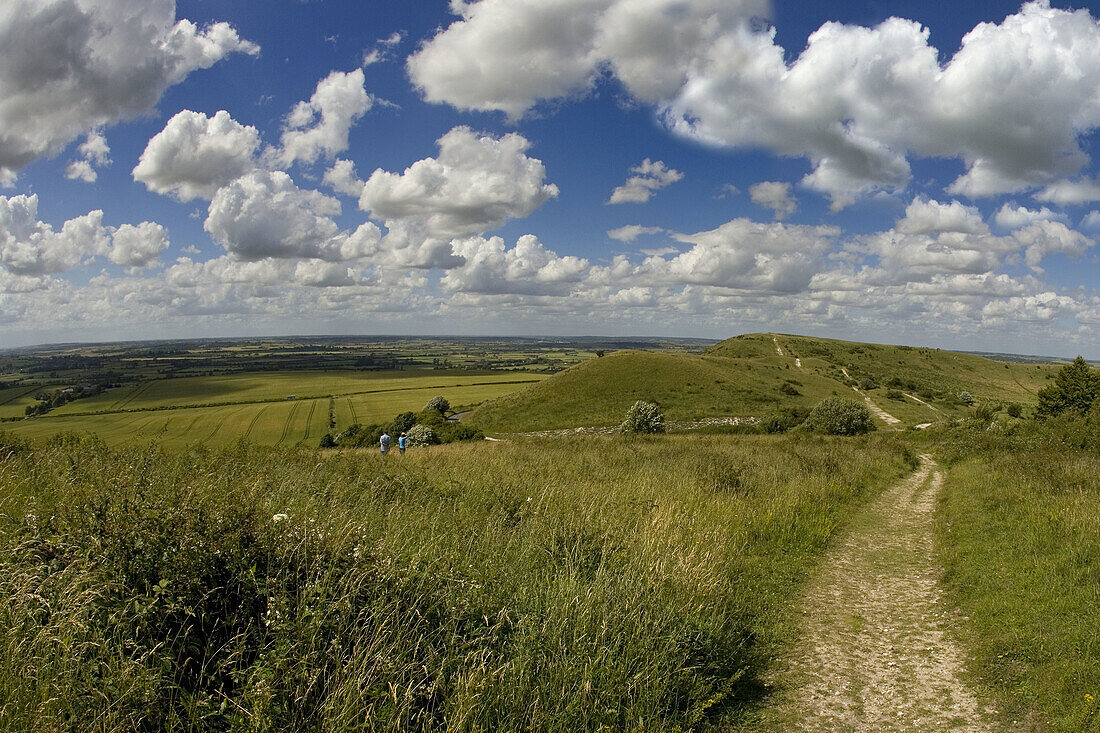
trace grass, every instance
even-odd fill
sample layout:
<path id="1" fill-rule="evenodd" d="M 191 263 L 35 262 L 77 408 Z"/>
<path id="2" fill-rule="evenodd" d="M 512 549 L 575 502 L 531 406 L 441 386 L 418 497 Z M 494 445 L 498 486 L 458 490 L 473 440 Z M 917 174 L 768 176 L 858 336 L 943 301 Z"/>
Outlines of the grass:
<path id="1" fill-rule="evenodd" d="M 155 447 L 109 448 L 95 440 L 58 439 L 38 449 L 0 438 L 0 728 L 31 730 L 90 727 L 100 730 L 471 730 L 566 731 L 601 729 L 689 730 L 750 722 L 760 700 L 759 672 L 776 651 L 783 618 L 813 562 L 852 509 L 911 469 L 914 458 L 897 440 L 749 436 L 743 438 L 671 437 L 441 446 L 383 459 L 372 451 L 324 454 L 248 447 L 167 452 Z"/>
<path id="2" fill-rule="evenodd" d="M 946 581 L 953 600 L 969 620 L 967 642 L 975 658 L 975 673 L 999 692 L 1010 722 L 1033 718 L 1049 722 L 1050 731 L 1100 731 L 1096 697 L 1100 697 L 1100 464 L 1098 451 L 1073 448 L 1057 426 L 1024 425 L 1013 436 L 959 431 L 944 452 L 948 477 L 942 502 L 939 534 L 947 565 Z"/>
<path id="3" fill-rule="evenodd" d="M 508 433 L 618 424 L 636 399 L 659 403 L 670 421 L 731 416 L 762 416 L 785 407 L 812 407 L 829 395 L 860 400 L 866 395 L 905 426 L 942 421 L 968 414 L 969 408 L 957 400 L 958 392 L 969 391 L 977 400 L 1034 404 L 1036 391 L 1045 384 L 1054 367 L 1005 363 L 961 353 L 769 334 L 754 334 L 726 340 L 700 355 L 624 350 L 584 362 L 478 409 L 473 418 L 483 430 Z M 859 392 L 852 388 L 842 369 L 857 383 L 869 378 L 877 385 Z M 899 400 L 887 397 L 888 382 L 895 379 L 902 383 Z M 880 428 L 894 427 L 875 417 Z"/>
<path id="4" fill-rule="evenodd" d="M 773 353 L 777 341 L 787 358 L 800 358 L 805 368 L 822 374 L 843 366 L 856 381 L 870 377 L 883 386 L 893 378 L 913 385 L 906 392 L 927 390 L 952 395 L 968 390 L 979 401 L 1015 401 L 1025 404 L 1034 404 L 1036 391 L 1048 383 L 1048 376 L 1056 372 L 1057 366 L 1001 362 L 976 355 L 928 348 L 876 344 L 779 334 L 753 334 L 731 338 L 712 347 L 705 353 L 733 357 L 756 356 L 762 353 Z M 885 388 L 872 396 L 883 402 Z M 940 401 L 926 400 L 943 407 Z"/>

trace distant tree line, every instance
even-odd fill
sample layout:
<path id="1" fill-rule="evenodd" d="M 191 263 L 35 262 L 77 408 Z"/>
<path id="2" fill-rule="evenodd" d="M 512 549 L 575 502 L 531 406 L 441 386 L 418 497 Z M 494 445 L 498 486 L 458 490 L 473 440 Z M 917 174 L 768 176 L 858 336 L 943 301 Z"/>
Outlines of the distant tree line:
<path id="1" fill-rule="evenodd" d="M 37 402 L 33 405 L 28 405 L 25 409 L 25 415 L 29 417 L 44 414 L 71 401 L 97 395 L 117 385 L 109 383 L 100 383 L 64 388 L 47 392 L 38 392 L 34 396 Z"/>
<path id="2" fill-rule="evenodd" d="M 376 447 L 384 431 L 395 438 L 402 433 L 407 433 L 410 447 L 474 440 L 484 440 L 485 436 L 481 431 L 470 425 L 447 419 L 450 408 L 449 402 L 440 396 L 431 399 L 420 412 L 409 411 L 398 414 L 389 423 L 365 425 L 354 423 L 337 434 L 327 433 L 321 438 L 319 448 L 351 447 Z"/>

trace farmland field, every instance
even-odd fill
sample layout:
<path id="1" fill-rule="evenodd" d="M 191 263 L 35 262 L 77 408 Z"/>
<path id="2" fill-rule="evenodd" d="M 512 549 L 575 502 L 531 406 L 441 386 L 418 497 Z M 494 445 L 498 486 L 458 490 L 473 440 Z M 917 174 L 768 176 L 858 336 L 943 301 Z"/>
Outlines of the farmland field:
<path id="1" fill-rule="evenodd" d="M 472 405 L 498 397 L 541 379 L 542 375 L 521 373 L 472 375 L 468 373 L 400 372 L 393 374 L 342 375 L 303 373 L 285 373 L 163 380 L 111 391 L 98 397 L 75 401 L 42 417 L 4 424 L 5 429 L 25 437 L 45 437 L 64 432 L 90 432 L 112 445 L 128 442 L 153 440 L 165 446 L 224 445 L 241 438 L 262 445 L 315 445 L 323 433 L 342 430 L 353 423 L 383 423 L 402 411 L 419 411 L 429 399 L 441 394 L 454 406 Z M 209 400 L 215 394 L 223 404 L 209 407 L 171 407 Z M 290 388 L 300 393 L 292 400 L 277 396 Z M 337 424 L 329 426 L 330 394 Z M 184 388 L 173 403 L 172 388 L 181 383 Z M 229 386 L 239 387 L 239 391 L 230 391 Z M 203 384 L 212 381 L 208 391 Z"/>

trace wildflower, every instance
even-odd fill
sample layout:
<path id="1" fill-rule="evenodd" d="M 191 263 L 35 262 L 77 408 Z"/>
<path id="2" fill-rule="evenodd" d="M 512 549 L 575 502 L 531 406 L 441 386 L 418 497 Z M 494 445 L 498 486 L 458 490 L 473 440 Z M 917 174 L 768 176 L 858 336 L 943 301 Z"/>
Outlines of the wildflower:
<path id="1" fill-rule="evenodd" d="M 288 515 L 284 513 L 278 513 L 272 516 L 272 522 L 278 523 L 283 521 L 289 519 Z"/>

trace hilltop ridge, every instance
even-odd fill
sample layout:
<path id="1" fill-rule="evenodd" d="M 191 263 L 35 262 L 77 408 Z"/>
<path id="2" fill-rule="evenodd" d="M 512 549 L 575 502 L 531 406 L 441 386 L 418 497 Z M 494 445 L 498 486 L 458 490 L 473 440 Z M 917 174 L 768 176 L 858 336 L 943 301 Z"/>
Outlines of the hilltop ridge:
<path id="1" fill-rule="evenodd" d="M 865 343 L 774 333 L 752 333 L 729 338 L 696 355 L 624 350 L 582 362 L 539 383 L 479 407 L 472 417 L 483 429 L 501 432 L 521 432 L 616 424 L 633 401 L 643 399 L 661 404 L 668 420 L 693 420 L 718 417 L 758 417 L 784 407 L 810 407 L 830 395 L 871 400 L 881 426 L 908 426 L 963 415 L 968 408 L 964 392 L 978 400 L 1033 404 L 1037 390 L 1044 386 L 1054 366 L 998 362 L 973 354 L 931 348 Z"/>

